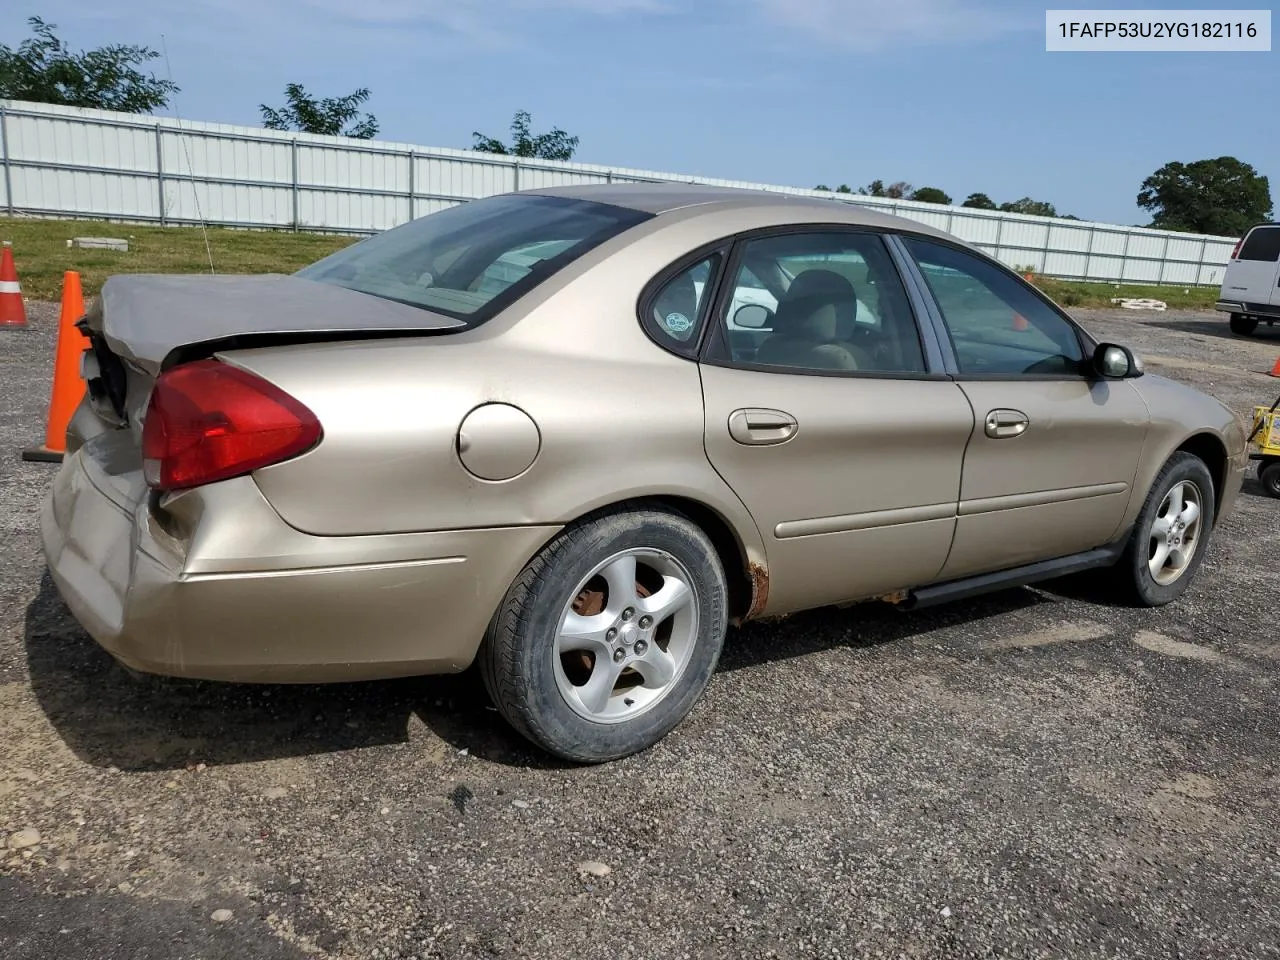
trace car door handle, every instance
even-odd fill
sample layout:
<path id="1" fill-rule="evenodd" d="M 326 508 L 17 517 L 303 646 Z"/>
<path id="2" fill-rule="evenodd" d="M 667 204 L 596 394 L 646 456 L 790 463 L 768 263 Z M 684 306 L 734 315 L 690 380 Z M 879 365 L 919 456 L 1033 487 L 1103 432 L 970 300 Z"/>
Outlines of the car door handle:
<path id="1" fill-rule="evenodd" d="M 986 436 L 997 439 L 1014 438 L 1023 434 L 1029 426 L 1029 417 L 1020 411 L 1009 409 L 997 409 L 988 413 L 985 423 Z"/>
<path id="2" fill-rule="evenodd" d="M 746 408 L 733 411 L 729 418 L 728 425 L 729 432 L 733 439 L 741 444 L 754 445 L 778 444 L 789 440 L 798 431 L 798 423 L 794 417 L 782 411 L 762 408 Z"/>

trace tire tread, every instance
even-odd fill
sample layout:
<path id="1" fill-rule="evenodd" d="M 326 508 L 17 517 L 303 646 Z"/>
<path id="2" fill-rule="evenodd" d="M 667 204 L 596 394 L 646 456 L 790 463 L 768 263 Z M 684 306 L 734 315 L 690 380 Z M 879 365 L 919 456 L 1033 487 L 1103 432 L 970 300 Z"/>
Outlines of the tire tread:
<path id="1" fill-rule="evenodd" d="M 1202 459 L 1186 451 L 1177 451 L 1168 459 L 1155 478 L 1139 513 L 1129 540 L 1117 566 L 1122 573 L 1118 585 L 1125 600 L 1146 607 L 1161 606 L 1179 598 L 1194 579 L 1208 550 L 1215 520 L 1216 492 L 1209 469 Z M 1171 476 L 1187 469 L 1202 471 L 1208 483 L 1201 483 L 1203 498 L 1200 541 L 1190 569 L 1178 580 L 1166 587 L 1161 587 L 1151 580 L 1145 555 L 1147 547 L 1146 531 L 1152 512 L 1163 498 Z"/>
<path id="2" fill-rule="evenodd" d="M 678 521 L 692 533 L 705 540 L 711 556 L 715 556 L 713 547 L 703 531 L 686 515 L 665 505 L 638 502 L 623 510 L 605 510 L 586 515 L 563 529 L 529 561 L 512 583 L 490 622 L 480 647 L 477 663 L 488 696 L 499 713 L 516 732 L 568 759 L 590 762 L 602 759 L 597 751 L 564 749 L 563 745 L 553 747 L 549 731 L 545 729 L 531 705 L 533 698 L 521 666 L 522 645 L 533 632 L 531 620 L 536 606 L 554 572 L 575 554 L 589 549 L 593 540 L 612 532 L 618 524 L 630 529 L 649 521 Z M 725 598 L 716 596 L 716 620 L 724 620 Z"/>
<path id="3" fill-rule="evenodd" d="M 1280 458 L 1264 463 L 1258 473 L 1258 479 L 1266 493 L 1273 497 L 1280 497 Z"/>

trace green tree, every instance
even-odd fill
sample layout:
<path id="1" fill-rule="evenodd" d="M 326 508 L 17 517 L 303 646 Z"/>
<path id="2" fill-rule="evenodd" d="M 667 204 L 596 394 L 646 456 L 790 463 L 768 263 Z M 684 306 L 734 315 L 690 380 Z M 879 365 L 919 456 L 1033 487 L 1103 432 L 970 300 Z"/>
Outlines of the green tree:
<path id="1" fill-rule="evenodd" d="M 1271 219 L 1272 205 L 1268 177 L 1258 174 L 1254 167 L 1235 158 L 1225 156 L 1186 163 L 1178 162 L 1167 163 L 1144 180 L 1137 198 L 1138 205 L 1153 213 L 1152 227 L 1164 229 L 1232 237 L 1241 236 L 1252 224 Z"/>
<path id="2" fill-rule="evenodd" d="M 895 182 L 886 186 L 883 180 L 876 179 L 866 186 L 858 189 L 858 194 L 862 195 L 895 199 L 903 199 L 911 193 L 912 187 L 909 183 L 902 181 Z"/>
<path id="3" fill-rule="evenodd" d="M 515 114 L 511 125 L 512 143 L 508 145 L 499 140 L 473 131 L 474 142 L 472 149 L 483 152 L 513 156 L 566 161 L 572 159 L 579 142 L 579 137 L 569 135 L 562 129 L 554 128 L 550 131 L 536 136 L 530 133 L 531 117 L 527 111 L 520 110 Z"/>
<path id="4" fill-rule="evenodd" d="M 833 190 L 830 186 L 820 184 L 814 187 L 815 190 L 846 194 L 850 194 L 854 192 L 847 184 L 842 184 Z"/>
<path id="5" fill-rule="evenodd" d="M 286 105 L 277 110 L 262 104 L 260 108 L 265 128 L 277 130 L 295 130 L 311 134 L 344 136 L 357 139 L 373 139 L 379 128 L 376 118 L 370 113 L 359 119 L 359 106 L 371 96 L 369 89 L 361 88 L 344 97 L 318 100 L 308 94 L 301 84 L 291 83 L 285 87 Z"/>
<path id="6" fill-rule="evenodd" d="M 961 204 L 962 207 L 988 210 L 996 210 L 997 206 L 986 193 L 976 192 L 970 194 Z"/>
<path id="7" fill-rule="evenodd" d="M 171 96 L 179 91 L 177 84 L 142 72 L 138 67 L 159 57 L 157 52 L 144 46 L 113 44 L 87 51 L 73 52 L 55 35 L 56 25 L 46 23 L 38 16 L 27 19 L 34 36 L 23 41 L 16 50 L 0 43 L 0 98 L 136 113 L 146 113 L 167 105 Z"/>
<path id="8" fill-rule="evenodd" d="M 909 199 L 915 201 L 946 205 L 952 204 L 952 197 L 939 188 L 933 187 L 923 187 L 913 191 Z"/>
<path id="9" fill-rule="evenodd" d="M 1003 203 L 998 207 L 1001 211 L 1045 217 L 1053 217 L 1058 215 L 1053 204 L 1047 202 L 1033 200 L 1027 196 L 1016 201 Z"/>

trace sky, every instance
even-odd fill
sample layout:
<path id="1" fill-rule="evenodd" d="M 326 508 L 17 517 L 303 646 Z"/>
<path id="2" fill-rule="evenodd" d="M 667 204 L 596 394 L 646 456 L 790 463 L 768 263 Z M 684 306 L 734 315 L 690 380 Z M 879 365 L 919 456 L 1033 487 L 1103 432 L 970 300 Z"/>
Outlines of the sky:
<path id="1" fill-rule="evenodd" d="M 340 96 L 367 86 L 383 140 L 468 149 L 474 130 L 507 140 L 513 113 L 529 110 L 535 134 L 557 126 L 580 138 L 576 161 L 812 188 L 816 184 L 863 186 L 876 179 L 940 187 L 958 201 L 978 190 L 1001 202 L 1029 195 L 1083 219 L 1146 225 L 1150 216 L 1135 203 L 1142 180 L 1168 161 L 1235 156 L 1269 176 L 1280 194 L 1280 129 L 1271 119 L 1279 53 L 1046 53 L 1044 5 L 1013 0 L 170 0 L 13 0 L 0 8 L 0 41 L 14 47 L 29 34 L 25 18 L 38 14 L 76 49 L 136 42 L 168 53 L 151 68 L 182 88 L 164 116 L 261 126 L 259 104 L 281 105 L 285 84 L 296 81 L 318 96 Z M 1248 7 L 1199 1 L 1200 9 Z"/>

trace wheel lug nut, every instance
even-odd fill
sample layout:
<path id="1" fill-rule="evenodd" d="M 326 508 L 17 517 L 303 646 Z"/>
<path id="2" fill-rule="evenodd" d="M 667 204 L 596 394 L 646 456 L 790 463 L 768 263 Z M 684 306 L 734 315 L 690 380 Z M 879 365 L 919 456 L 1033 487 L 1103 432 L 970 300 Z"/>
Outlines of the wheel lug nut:
<path id="1" fill-rule="evenodd" d="M 645 615 L 640 618 L 639 625 L 642 629 L 648 629 L 652 624 L 652 617 Z"/>
<path id="2" fill-rule="evenodd" d="M 625 621 L 630 621 L 634 616 L 635 612 L 633 608 L 628 607 L 622 611 L 622 619 Z"/>
<path id="3" fill-rule="evenodd" d="M 643 640 L 638 640 L 634 646 L 634 651 L 637 656 L 641 656 L 647 651 L 647 642 Z"/>
<path id="4" fill-rule="evenodd" d="M 613 659 L 615 663 L 621 663 L 625 658 L 626 654 L 624 648 L 616 648 L 613 653 Z"/>
<path id="5" fill-rule="evenodd" d="M 606 641 L 612 641 L 616 638 L 618 634 L 618 630 L 615 628 L 609 628 L 606 633 Z"/>

